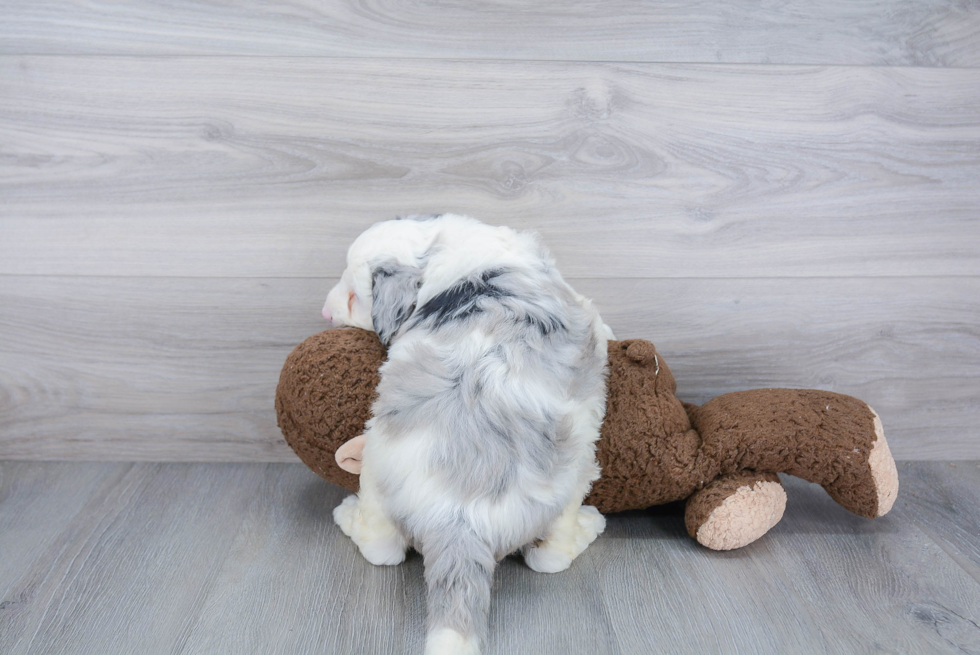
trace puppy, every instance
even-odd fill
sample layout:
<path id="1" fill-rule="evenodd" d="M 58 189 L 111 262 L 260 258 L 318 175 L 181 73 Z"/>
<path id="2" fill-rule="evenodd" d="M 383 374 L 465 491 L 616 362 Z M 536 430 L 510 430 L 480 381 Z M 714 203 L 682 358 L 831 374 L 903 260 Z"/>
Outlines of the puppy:
<path id="1" fill-rule="evenodd" d="M 592 507 L 580 504 L 600 474 L 594 451 L 604 413 L 607 340 L 613 336 L 591 304 L 564 282 L 547 250 L 533 236 L 453 214 L 379 222 L 360 235 L 350 248 L 341 281 L 329 292 L 322 315 L 334 323 L 374 330 L 389 350 L 364 436 L 359 493 L 342 501 L 333 518 L 372 564 L 391 565 L 403 562 L 408 546 L 423 554 L 428 595 L 427 655 L 476 654 L 484 638 L 494 570 L 498 560 L 520 549 L 528 566 L 539 572 L 561 572 L 604 530 L 604 518 Z"/>

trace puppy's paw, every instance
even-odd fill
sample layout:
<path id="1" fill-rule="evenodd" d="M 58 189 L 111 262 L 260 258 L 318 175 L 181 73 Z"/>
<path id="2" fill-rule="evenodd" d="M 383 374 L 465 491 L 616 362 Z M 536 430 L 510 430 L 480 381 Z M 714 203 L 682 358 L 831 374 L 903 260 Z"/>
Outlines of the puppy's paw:
<path id="1" fill-rule="evenodd" d="M 366 560 L 375 565 L 395 565 L 404 561 L 407 544 L 404 538 L 382 513 L 371 505 L 366 506 L 361 503 L 357 495 L 350 495 L 333 511 L 334 521 L 341 529 L 355 543 Z"/>
<path id="2" fill-rule="evenodd" d="M 449 628 L 439 628 L 429 633 L 426 642 L 425 655 L 479 655 L 480 651 L 478 641 L 473 637 L 467 637 Z"/>
<path id="3" fill-rule="evenodd" d="M 404 540 L 397 532 L 389 535 L 366 541 L 355 541 L 362 555 L 369 562 L 378 566 L 399 564 L 406 559 L 406 545 Z"/>
<path id="4" fill-rule="evenodd" d="M 532 570 L 544 573 L 553 573 L 562 571 L 568 568 L 573 560 L 585 550 L 605 529 L 605 519 L 595 507 L 584 505 L 579 507 L 572 521 L 560 521 L 547 539 L 535 547 L 527 549 L 524 554 L 525 561 Z"/>
<path id="5" fill-rule="evenodd" d="M 524 556 L 525 562 L 532 570 L 542 573 L 555 573 L 563 571 L 570 567 L 573 557 L 567 552 L 559 548 L 549 545 L 542 544 L 541 546 L 534 547 L 525 551 Z"/>
<path id="6" fill-rule="evenodd" d="M 356 517 L 358 512 L 358 497 L 355 495 L 350 495 L 342 501 L 342 503 L 333 510 L 333 517 L 335 522 L 347 536 L 351 537 L 354 523 Z"/>
<path id="7" fill-rule="evenodd" d="M 582 552 L 604 531 L 606 524 L 605 518 L 595 507 L 587 505 L 582 505 L 579 509 L 577 521 L 576 542 L 576 556 Z"/>

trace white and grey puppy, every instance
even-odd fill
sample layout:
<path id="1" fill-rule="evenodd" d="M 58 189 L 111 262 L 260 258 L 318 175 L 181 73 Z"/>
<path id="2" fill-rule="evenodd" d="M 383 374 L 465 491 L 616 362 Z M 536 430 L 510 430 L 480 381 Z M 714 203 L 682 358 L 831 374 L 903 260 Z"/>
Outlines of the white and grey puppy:
<path id="1" fill-rule="evenodd" d="M 594 508 L 580 504 L 600 472 L 594 451 L 604 413 L 607 340 L 613 337 L 590 301 L 575 292 L 563 279 L 546 249 L 533 236 L 453 214 L 380 222 L 361 234 L 350 248 L 342 280 L 330 291 L 322 314 L 334 323 L 374 330 L 389 349 L 365 434 L 359 493 L 346 499 L 334 512 L 334 519 L 372 564 L 400 564 L 411 545 L 423 555 L 428 593 L 428 632 L 426 654 L 478 653 L 485 631 L 495 562 L 520 549 L 531 569 L 547 573 L 563 570 L 604 530 L 604 519 Z"/>

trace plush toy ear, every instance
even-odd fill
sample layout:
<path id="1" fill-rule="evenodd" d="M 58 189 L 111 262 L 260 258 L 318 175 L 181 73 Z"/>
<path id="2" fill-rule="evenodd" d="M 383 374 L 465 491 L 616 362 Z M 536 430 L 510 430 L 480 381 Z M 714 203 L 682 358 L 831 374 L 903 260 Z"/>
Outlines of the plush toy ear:
<path id="1" fill-rule="evenodd" d="M 415 310 L 418 291 L 422 280 L 422 269 L 415 267 L 402 265 L 391 262 L 378 265 L 372 268 L 372 321 L 376 332 L 383 345 L 387 346 L 394 335 Z"/>
<path id="2" fill-rule="evenodd" d="M 362 464 L 362 454 L 366 438 L 363 434 L 344 443 L 335 453 L 335 458 L 338 465 L 343 470 L 356 475 L 360 475 Z"/>

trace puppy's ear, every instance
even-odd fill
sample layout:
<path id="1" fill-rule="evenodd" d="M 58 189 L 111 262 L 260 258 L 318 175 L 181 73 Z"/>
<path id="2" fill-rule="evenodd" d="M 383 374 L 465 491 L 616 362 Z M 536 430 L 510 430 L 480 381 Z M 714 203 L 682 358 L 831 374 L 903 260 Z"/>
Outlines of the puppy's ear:
<path id="1" fill-rule="evenodd" d="M 401 265 L 393 262 L 385 262 L 372 267 L 372 319 L 375 330 L 383 344 L 387 346 L 393 336 L 414 311 L 419 287 L 422 281 L 422 270 L 417 267 Z"/>

